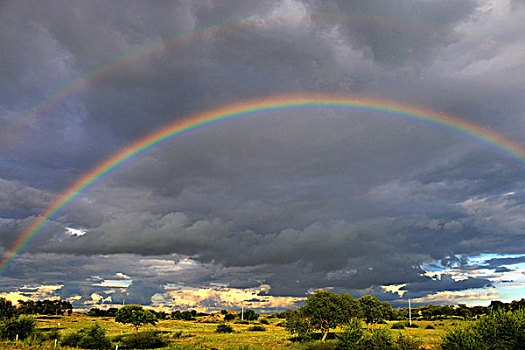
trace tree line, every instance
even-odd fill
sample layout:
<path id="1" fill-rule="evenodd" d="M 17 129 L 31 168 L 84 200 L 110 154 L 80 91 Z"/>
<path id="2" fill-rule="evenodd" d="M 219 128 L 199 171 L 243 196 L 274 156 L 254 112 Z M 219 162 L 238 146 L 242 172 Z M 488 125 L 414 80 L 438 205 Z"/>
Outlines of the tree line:
<path id="1" fill-rule="evenodd" d="M 14 306 L 11 301 L 4 298 L 0 298 L 0 319 L 9 318 L 19 315 L 71 315 L 73 307 L 69 301 L 59 300 L 40 300 L 36 301 L 30 300 L 19 300 L 17 306 Z"/>
<path id="2" fill-rule="evenodd" d="M 355 300 L 350 294 L 344 293 L 340 294 L 319 290 L 308 297 L 304 305 L 295 311 L 288 310 L 276 316 L 286 319 L 286 328 L 292 335 L 296 335 L 300 338 L 306 338 L 314 331 L 321 331 L 323 344 L 330 330 L 350 324 L 353 319 L 363 320 L 366 324 L 368 329 L 378 323 L 383 323 L 388 320 L 408 320 L 408 308 L 394 309 L 389 302 L 383 302 L 371 295 L 367 295 Z M 449 305 L 440 306 L 432 305 L 419 306 L 412 309 L 412 315 L 416 318 L 428 320 L 454 316 L 459 316 L 465 318 L 478 318 L 479 316 L 492 314 L 496 312 L 509 312 L 525 310 L 525 298 L 508 303 L 504 303 L 500 301 L 492 301 L 488 307 L 478 306 L 469 307 L 464 304 L 460 304 L 456 307 Z"/>

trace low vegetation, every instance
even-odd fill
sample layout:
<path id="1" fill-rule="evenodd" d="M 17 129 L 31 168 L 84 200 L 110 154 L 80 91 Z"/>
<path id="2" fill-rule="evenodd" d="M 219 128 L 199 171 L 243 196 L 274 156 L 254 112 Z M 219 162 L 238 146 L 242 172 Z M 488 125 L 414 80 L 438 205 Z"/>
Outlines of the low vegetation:
<path id="1" fill-rule="evenodd" d="M 522 349 L 525 342 L 525 312 L 517 305 L 524 305 L 525 301 L 503 304 L 493 302 L 493 308 L 483 308 L 486 313 L 479 314 L 480 307 L 468 307 L 461 305 L 445 308 L 426 305 L 412 309 L 413 327 L 409 327 L 408 319 L 400 317 L 403 313 L 372 297 L 356 299 L 347 294 L 339 295 L 327 292 L 319 292 L 310 296 L 303 307 L 295 311 L 289 310 L 262 317 L 254 311 L 244 310 L 243 314 L 232 310 L 224 310 L 208 314 L 190 310 L 174 312 L 170 314 L 148 310 L 139 305 L 123 307 L 119 309 L 91 311 L 86 314 L 73 314 L 68 316 L 67 310 L 60 315 L 26 315 L 4 299 L 0 299 L 0 349 L 53 349 L 56 341 L 57 348 L 110 349 L 151 349 L 155 348 L 170 349 L 295 349 L 299 350 L 314 349 L 389 349 L 393 350 L 432 349 Z M 124 323 L 115 322 L 119 312 L 129 315 Z M 429 317 L 423 310 L 442 310 Z M 450 313 L 449 309 L 455 310 L 448 316 L 438 313 L 444 311 Z"/>
<path id="2" fill-rule="evenodd" d="M 442 350 L 465 350 L 470 349 L 497 350 L 501 349 L 516 350 L 525 349 L 525 310 L 520 310 L 512 312 L 508 311 L 499 310 L 480 319 L 473 324 L 468 326 L 459 326 L 447 332 L 443 338 L 442 345 Z"/>
<path id="3" fill-rule="evenodd" d="M 61 341 L 61 345 L 86 349 L 112 349 L 112 344 L 110 340 L 106 335 L 106 331 L 99 324 L 95 323 L 88 327 L 83 328 L 75 332 L 71 332 L 64 335 Z"/>

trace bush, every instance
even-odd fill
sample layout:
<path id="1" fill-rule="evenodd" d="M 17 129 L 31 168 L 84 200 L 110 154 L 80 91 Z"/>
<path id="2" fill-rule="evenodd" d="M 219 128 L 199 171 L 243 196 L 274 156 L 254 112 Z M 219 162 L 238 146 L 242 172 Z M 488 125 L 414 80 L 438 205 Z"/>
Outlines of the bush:
<path id="1" fill-rule="evenodd" d="M 93 324 L 93 325 L 89 327 L 83 328 L 76 332 L 67 334 L 62 337 L 61 345 L 66 346 L 74 347 L 78 347 L 86 349 L 111 349 L 112 347 L 111 341 L 107 338 L 105 334 L 105 330 L 97 324 Z"/>
<path id="2" fill-rule="evenodd" d="M 58 330 L 51 330 L 47 332 L 43 332 L 39 334 L 39 339 L 42 340 L 51 340 L 60 339 L 60 334 Z"/>
<path id="3" fill-rule="evenodd" d="M 253 326 L 248 328 L 249 331 L 266 331 L 266 328 L 263 326 L 257 325 L 253 325 Z"/>
<path id="4" fill-rule="evenodd" d="M 392 324 L 390 328 L 393 329 L 404 329 L 405 327 L 405 322 L 396 322 Z"/>
<path id="5" fill-rule="evenodd" d="M 336 335 L 336 337 L 339 341 L 340 344 L 343 349 L 350 349 L 354 348 L 361 338 L 363 334 L 363 330 L 361 326 L 362 321 L 356 318 L 352 318 L 349 323 L 345 325 L 342 332 Z"/>
<path id="6" fill-rule="evenodd" d="M 359 340 L 359 345 L 358 349 L 375 350 L 394 350 L 395 348 L 393 339 L 391 334 L 387 330 L 383 329 L 377 329 L 370 335 L 366 335 Z"/>
<path id="7" fill-rule="evenodd" d="M 137 334 L 133 334 L 125 337 L 121 339 L 123 346 L 127 349 L 151 349 L 163 347 L 167 346 L 168 342 L 156 332 L 150 331 L 145 332 L 141 332 Z"/>
<path id="8" fill-rule="evenodd" d="M 457 327 L 447 332 L 442 338 L 442 342 L 441 346 L 443 350 L 463 350 L 480 349 L 484 349 L 481 340 L 473 330 L 469 327 Z"/>
<path id="9" fill-rule="evenodd" d="M 405 336 L 401 334 L 399 334 L 395 342 L 395 347 L 393 347 L 397 350 L 416 350 L 421 349 L 421 342 L 407 335 Z"/>
<path id="10" fill-rule="evenodd" d="M 259 321 L 261 324 L 269 325 L 269 321 L 266 319 L 264 318 Z"/>
<path id="11" fill-rule="evenodd" d="M 231 321 L 235 319 L 235 315 L 227 313 L 226 315 L 225 313 L 224 320 L 227 321 Z"/>
<path id="12" fill-rule="evenodd" d="M 407 322 L 406 324 L 405 322 L 405 327 L 412 328 L 419 328 L 419 326 L 415 323 L 413 323 L 411 324 Z"/>
<path id="13" fill-rule="evenodd" d="M 62 336 L 61 345 L 64 346 L 76 347 L 79 343 L 82 336 L 77 332 L 73 332 L 69 333 L 66 333 L 66 334 Z"/>
<path id="14" fill-rule="evenodd" d="M 25 339 L 35 332 L 35 321 L 31 316 L 22 315 L 17 318 L 11 318 L 4 321 L 0 324 L 0 338 L 4 339 L 15 340 L 17 335 L 19 340 Z"/>
<path id="15" fill-rule="evenodd" d="M 470 327 L 464 328 L 456 328 L 446 333 L 442 340 L 442 348 L 445 350 L 458 350 L 470 348 L 483 349 L 523 349 L 523 344 L 525 344 L 525 311 L 521 310 L 512 312 L 506 312 L 502 310 L 498 310 L 492 314 L 478 320 L 475 324 Z"/>
<path id="16" fill-rule="evenodd" d="M 429 324 L 429 325 L 426 326 L 425 329 L 435 329 L 435 327 L 434 326 Z"/>
<path id="17" fill-rule="evenodd" d="M 219 333 L 231 333 L 233 332 L 233 328 L 230 326 L 226 324 L 219 324 L 217 327 L 216 332 Z"/>

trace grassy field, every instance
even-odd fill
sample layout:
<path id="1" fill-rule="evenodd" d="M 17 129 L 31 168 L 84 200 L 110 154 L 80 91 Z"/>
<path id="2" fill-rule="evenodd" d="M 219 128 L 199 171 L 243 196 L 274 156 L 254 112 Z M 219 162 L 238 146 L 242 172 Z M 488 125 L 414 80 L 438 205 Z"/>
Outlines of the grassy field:
<path id="1" fill-rule="evenodd" d="M 167 320 L 159 321 L 155 327 L 150 325 L 141 327 L 139 331 L 152 330 L 161 331 L 170 341 L 170 345 L 164 349 L 248 349 L 252 350 L 263 349 L 303 349 L 304 345 L 290 340 L 291 336 L 283 327 L 276 325 L 284 321 L 282 319 L 268 318 L 269 325 L 263 325 L 267 331 L 250 331 L 249 327 L 260 323 L 256 322 L 249 324 L 227 323 L 234 328 L 234 333 L 224 334 L 215 332 L 218 323 L 207 323 L 205 318 L 199 318 L 195 321 Z M 45 316 L 36 318 L 37 322 L 37 328 L 42 331 L 58 331 L 63 334 L 97 323 L 105 329 L 108 336 L 113 337 L 120 335 L 132 334 L 134 330 L 132 326 L 114 322 L 113 318 L 90 317 L 81 315 L 59 317 Z M 401 334 L 409 334 L 422 342 L 425 348 L 432 349 L 437 349 L 442 335 L 450 328 L 461 323 L 469 322 L 456 319 L 451 319 L 440 321 L 414 321 L 418 328 L 407 328 L 400 330 L 392 330 L 393 335 Z M 20 342 L 6 342 L 0 343 L 0 349 L 53 349 L 54 342 L 50 340 L 41 344 L 41 346 Z M 389 322 L 375 327 L 390 328 L 393 322 Z M 66 347 L 56 346 L 60 349 L 66 349 Z M 430 325 L 435 329 L 426 329 Z"/>

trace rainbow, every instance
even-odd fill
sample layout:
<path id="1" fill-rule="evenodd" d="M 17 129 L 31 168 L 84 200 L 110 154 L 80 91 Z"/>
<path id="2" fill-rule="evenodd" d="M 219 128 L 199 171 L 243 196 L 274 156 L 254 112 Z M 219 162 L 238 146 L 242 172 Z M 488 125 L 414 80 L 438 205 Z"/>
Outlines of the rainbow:
<path id="1" fill-rule="evenodd" d="M 51 220 L 57 217 L 60 211 L 69 203 L 103 177 L 113 171 L 126 162 L 176 137 L 222 121 L 230 120 L 288 110 L 307 109 L 329 109 L 358 110 L 376 113 L 381 113 L 395 117 L 400 117 L 415 121 L 425 122 L 476 139 L 499 152 L 525 164 L 525 148 L 519 144 L 489 129 L 459 118 L 419 107 L 390 100 L 359 96 L 310 94 L 288 95 L 272 96 L 264 98 L 247 100 L 202 112 L 173 122 L 137 140 L 121 150 L 115 153 L 86 173 L 54 200 L 22 233 L 16 241 L 3 257 L 0 266 L 0 275 L 4 272 L 9 263 L 19 254 L 44 227 Z"/>
<path id="2" fill-rule="evenodd" d="M 278 24 L 296 21 L 302 19 L 301 15 L 278 14 L 271 16 L 254 16 L 238 19 L 227 19 L 221 22 L 205 26 L 198 27 L 186 32 L 178 32 L 166 37 L 157 38 L 147 42 L 103 62 L 75 76 L 71 79 L 51 90 L 37 103 L 25 109 L 7 122 L 5 127 L 0 132 L 0 145 L 15 137 L 18 130 L 28 123 L 39 114 L 42 113 L 74 93 L 81 91 L 91 84 L 112 74 L 117 71 L 157 52 L 161 52 L 168 46 L 172 46 L 181 43 L 187 42 L 219 32 L 223 32 L 230 29 L 242 29 L 248 26 L 256 26 L 261 20 L 272 21 Z M 372 13 L 363 13 L 359 14 L 343 13 L 322 9 L 309 15 L 313 18 L 325 18 L 331 21 L 337 20 L 350 21 L 362 21 L 373 22 L 379 25 L 395 29 L 414 25 L 420 31 L 436 34 L 440 29 L 406 18 L 394 19 Z M 470 36 L 471 40 L 499 47 L 504 44 L 491 40 Z M 521 58 L 522 52 L 517 51 Z"/>

